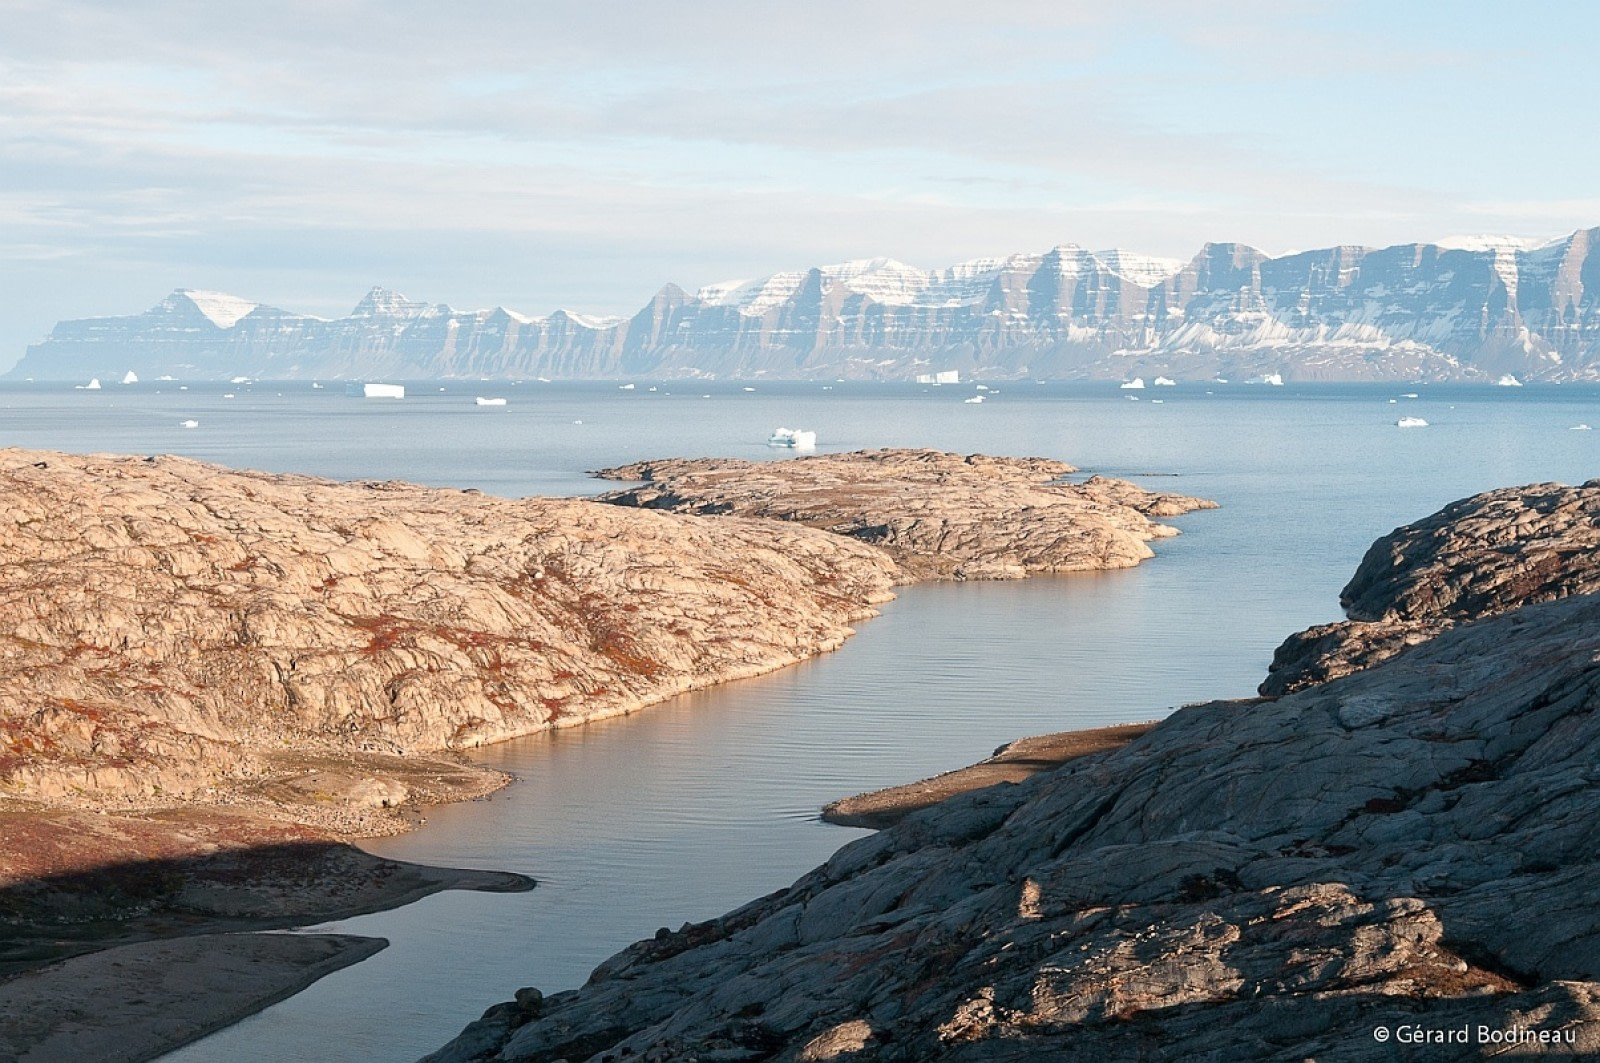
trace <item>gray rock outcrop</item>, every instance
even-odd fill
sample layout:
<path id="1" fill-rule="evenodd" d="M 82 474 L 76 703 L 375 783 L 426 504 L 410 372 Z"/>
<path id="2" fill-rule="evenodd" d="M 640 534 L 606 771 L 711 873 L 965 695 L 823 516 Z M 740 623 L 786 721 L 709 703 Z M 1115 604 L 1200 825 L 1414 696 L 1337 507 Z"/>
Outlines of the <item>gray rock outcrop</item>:
<path id="1" fill-rule="evenodd" d="M 1471 551 L 1523 544 L 1523 557 L 1539 556 L 1539 529 L 1582 524 L 1581 490 L 1540 487 L 1462 502 L 1434 541 L 1476 541 L 1436 593 L 1422 567 L 1411 578 L 1357 580 L 1350 601 L 1423 611 L 1511 594 L 1559 598 L 1450 628 L 1399 656 L 1277 699 L 1186 706 L 1123 749 L 1070 761 L 1057 771 L 956 797 L 851 845 L 789 887 L 710 922 L 661 931 L 600 965 L 583 989 L 544 996 L 537 1014 L 492 1013 L 428 1061 L 851 1061 L 886 1063 L 1037 1060 L 1266 1061 L 1462 1060 L 1501 1055 L 1600 1056 L 1600 759 L 1600 595 L 1578 593 L 1552 568 L 1542 580 L 1466 560 Z M 1429 537 L 1420 532 L 1385 541 L 1384 554 Z"/>
<path id="2" fill-rule="evenodd" d="M 1527 604 L 1600 591 L 1600 480 L 1577 487 L 1549 483 L 1490 491 L 1455 502 L 1423 520 L 1395 529 L 1370 547 L 1340 598 L 1349 620 L 1315 627 L 1291 636 L 1277 649 L 1261 694 L 1280 695 L 1362 669 L 1435 637 L 1458 623 L 1503 613 Z"/>
<path id="3" fill-rule="evenodd" d="M 1077 469 L 1053 459 L 964 456 L 929 450 L 889 449 L 802 457 L 782 462 L 754 462 L 732 459 L 671 459 L 641 462 L 597 472 L 603 478 L 645 481 L 641 486 L 599 496 L 599 502 L 703 515 L 759 517 L 801 524 L 877 545 L 893 555 L 907 578 L 1012 579 L 1035 573 L 1126 568 L 1152 556 L 1148 541 L 1177 534 L 1176 529 L 1151 519 L 1216 507 L 1208 500 L 1148 491 L 1128 482 L 1095 476 L 1076 484 L 1062 480 Z"/>

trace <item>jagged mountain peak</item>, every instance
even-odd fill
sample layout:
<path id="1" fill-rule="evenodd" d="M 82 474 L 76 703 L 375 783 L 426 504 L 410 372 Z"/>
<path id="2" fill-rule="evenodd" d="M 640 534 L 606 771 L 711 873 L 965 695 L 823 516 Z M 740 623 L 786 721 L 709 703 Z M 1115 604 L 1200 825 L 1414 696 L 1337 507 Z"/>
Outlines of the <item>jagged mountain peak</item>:
<path id="1" fill-rule="evenodd" d="M 352 311 L 351 317 L 396 316 L 416 316 L 430 309 L 429 304 L 423 301 L 410 300 L 400 293 L 380 286 L 373 286 Z"/>

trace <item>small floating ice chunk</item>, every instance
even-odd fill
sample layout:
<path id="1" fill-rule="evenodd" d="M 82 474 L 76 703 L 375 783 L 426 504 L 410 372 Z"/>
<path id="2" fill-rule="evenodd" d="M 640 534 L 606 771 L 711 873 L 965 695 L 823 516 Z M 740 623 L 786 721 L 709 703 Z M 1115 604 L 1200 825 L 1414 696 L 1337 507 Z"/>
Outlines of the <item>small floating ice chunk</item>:
<path id="1" fill-rule="evenodd" d="M 1572 426 L 1569 430 L 1578 431 L 1586 431 L 1591 430 L 1591 426 L 1586 423 L 1580 423 Z"/>
<path id="2" fill-rule="evenodd" d="M 1156 376 L 1153 382 L 1155 386 L 1166 387 L 1172 387 L 1177 385 L 1176 380 L 1163 376 Z"/>
<path id="3" fill-rule="evenodd" d="M 984 400 L 984 395 L 975 395 L 962 401 L 966 404 L 981 404 Z"/>
<path id="4" fill-rule="evenodd" d="M 1524 385 L 1512 374 L 1504 374 L 1496 382 L 1497 386 L 1508 387 L 1520 387 Z"/>
<path id="5" fill-rule="evenodd" d="M 199 422 L 194 419 L 187 419 L 179 423 L 181 427 L 187 429 L 198 428 Z"/>
<path id="6" fill-rule="evenodd" d="M 1427 427 L 1428 423 L 1424 418 L 1408 416 L 1400 418 L 1396 422 L 1396 426 L 1402 428 L 1414 428 Z"/>
<path id="7" fill-rule="evenodd" d="M 817 436 L 815 431 L 790 429 L 785 427 L 778 427 L 767 440 L 767 446 L 800 449 L 815 449 Z"/>
<path id="8" fill-rule="evenodd" d="M 1132 389 L 1144 389 L 1146 385 L 1144 381 L 1141 377 L 1135 377 L 1130 380 L 1124 382 L 1119 385 L 1120 388 L 1125 390 Z"/>
<path id="9" fill-rule="evenodd" d="M 484 397 L 480 396 L 475 398 L 475 405 L 482 407 L 503 407 L 507 405 L 507 399 L 503 397 Z"/>

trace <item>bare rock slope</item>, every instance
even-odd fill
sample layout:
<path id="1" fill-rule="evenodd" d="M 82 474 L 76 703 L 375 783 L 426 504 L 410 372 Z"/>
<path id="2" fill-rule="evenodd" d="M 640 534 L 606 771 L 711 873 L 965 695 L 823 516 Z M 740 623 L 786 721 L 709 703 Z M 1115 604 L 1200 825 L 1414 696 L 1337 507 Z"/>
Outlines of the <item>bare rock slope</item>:
<path id="1" fill-rule="evenodd" d="M 10 450 L 0 457 L 0 799 L 63 806 L 223 801 L 247 783 L 254 794 L 314 820 L 319 809 L 394 806 L 412 795 L 396 758 L 455 749 L 624 712 L 688 689 L 776 668 L 835 646 L 889 594 L 895 566 L 879 551 L 844 538 L 768 521 L 701 521 L 574 500 L 508 500 L 397 483 L 343 484 L 305 477 L 236 472 L 180 458 L 87 457 Z"/>
<path id="2" fill-rule="evenodd" d="M 1371 546 L 1340 596 L 1348 621 L 1314 627 L 1290 637 L 1278 649 L 1260 692 L 1269 695 L 1283 694 L 1362 669 L 1428 640 L 1464 621 L 1491 616 L 1525 605 L 1600 590 L 1600 480 L 1575 487 L 1551 483 L 1490 491 L 1452 503 L 1439 512 L 1382 537 Z"/>
<path id="3" fill-rule="evenodd" d="M 1273 700 L 1186 706 L 1127 747 L 1071 761 L 1057 771 L 956 797 L 847 847 L 790 887 L 707 923 L 662 931 L 602 964 L 584 988 L 543 998 L 527 989 L 474 1024 L 430 1061 L 780 1061 L 1241 1060 L 1456 1060 L 1500 1054 L 1600 1057 L 1600 907 L 1593 890 L 1600 857 L 1600 596 L 1577 594 L 1455 627 L 1374 667 Z M 1524 584 L 1471 564 L 1456 575 L 1453 599 L 1491 605 Z M 1483 527 L 1485 547 L 1522 540 L 1536 555 L 1540 520 L 1499 516 Z"/>
<path id="4" fill-rule="evenodd" d="M 890 551 L 908 578 L 1011 579 L 1041 572 L 1125 568 L 1153 556 L 1147 542 L 1178 533 L 1153 519 L 1216 507 L 1214 502 L 1180 495 L 1150 492 L 1128 482 L 1095 476 L 1077 484 L 1062 480 L 1077 469 L 1051 459 L 966 456 L 930 450 L 886 449 L 802 457 L 791 461 L 754 462 L 731 459 L 672 459 L 647 461 L 597 472 L 609 479 L 646 481 L 641 486 L 603 495 L 601 502 L 695 514 L 753 516 L 794 522 L 868 542 Z"/>

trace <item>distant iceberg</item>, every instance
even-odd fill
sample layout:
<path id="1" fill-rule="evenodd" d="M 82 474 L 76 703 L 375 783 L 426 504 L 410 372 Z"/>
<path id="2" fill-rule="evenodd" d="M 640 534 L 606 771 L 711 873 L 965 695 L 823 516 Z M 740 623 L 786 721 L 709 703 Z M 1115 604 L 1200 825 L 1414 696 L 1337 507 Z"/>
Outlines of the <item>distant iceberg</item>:
<path id="1" fill-rule="evenodd" d="M 815 431 L 794 430 L 783 427 L 778 427 L 767 441 L 767 446 L 800 449 L 815 449 L 817 438 Z"/>
<path id="2" fill-rule="evenodd" d="M 963 401 L 967 404 L 981 404 L 984 400 L 984 395 L 975 395 Z"/>
<path id="3" fill-rule="evenodd" d="M 507 405 L 507 400 L 502 397 L 484 397 L 480 396 L 475 398 L 475 405 L 482 407 L 502 407 Z"/>
<path id="4" fill-rule="evenodd" d="M 1497 386 L 1508 387 L 1520 387 L 1524 385 L 1513 375 L 1509 374 L 1504 374 L 1496 382 Z"/>
<path id="5" fill-rule="evenodd" d="M 1396 421 L 1396 426 L 1402 428 L 1412 428 L 1427 427 L 1429 423 L 1425 419 L 1418 417 L 1408 416 L 1403 417 Z"/>
<path id="6" fill-rule="evenodd" d="M 1144 381 L 1141 377 L 1136 377 L 1119 385 L 1121 389 L 1144 389 L 1146 385 Z"/>
<path id="7" fill-rule="evenodd" d="M 946 370 L 928 374 L 919 374 L 916 378 L 916 382 L 920 384 L 929 384 L 937 386 L 960 384 L 959 371 L 955 370 Z"/>
<path id="8" fill-rule="evenodd" d="M 1261 384 L 1271 386 L 1283 386 L 1284 382 L 1281 374 L 1274 372 L 1252 376 L 1244 382 L 1247 384 Z"/>
<path id="9" fill-rule="evenodd" d="M 1571 426 L 1570 430 L 1579 431 L 1586 431 L 1591 430 L 1591 426 L 1586 423 L 1581 423 Z"/>
<path id="10" fill-rule="evenodd" d="M 188 419 L 180 422 L 180 427 L 188 429 L 192 429 L 198 427 L 199 423 L 196 419 Z"/>
<path id="11" fill-rule="evenodd" d="M 121 381 L 122 384 L 127 385 L 137 383 L 139 378 L 134 371 L 130 370 L 126 372 Z"/>
<path id="12" fill-rule="evenodd" d="M 99 390 L 102 386 L 98 378 L 93 378 L 85 385 L 74 386 L 79 390 Z"/>
<path id="13" fill-rule="evenodd" d="M 362 387 L 362 395 L 366 398 L 380 398 L 401 399 L 405 398 L 405 389 L 403 385 L 380 383 L 365 383 Z"/>
<path id="14" fill-rule="evenodd" d="M 1153 382 L 1154 386 L 1169 387 L 1176 386 L 1176 380 L 1163 376 L 1156 376 Z"/>

